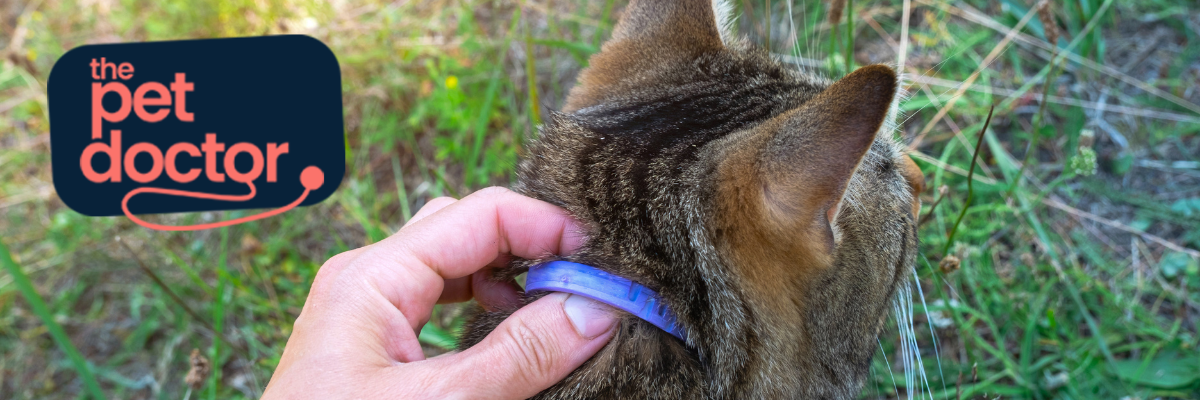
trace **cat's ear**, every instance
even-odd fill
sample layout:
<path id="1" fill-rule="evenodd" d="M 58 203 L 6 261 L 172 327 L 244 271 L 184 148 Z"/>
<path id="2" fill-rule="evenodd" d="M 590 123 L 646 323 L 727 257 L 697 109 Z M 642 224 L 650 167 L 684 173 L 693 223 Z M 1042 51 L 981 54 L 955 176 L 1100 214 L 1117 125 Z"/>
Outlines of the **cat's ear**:
<path id="1" fill-rule="evenodd" d="M 632 0 L 625 9 L 610 39 L 604 43 L 600 52 L 590 58 L 588 67 L 580 73 L 579 83 L 571 92 L 563 111 L 570 112 L 600 103 L 610 96 L 625 93 L 632 89 L 659 82 L 661 78 L 650 73 L 672 63 L 689 62 L 703 54 L 724 48 L 713 4 L 725 0 Z"/>
<path id="2" fill-rule="evenodd" d="M 890 68 L 879 64 L 858 69 L 835 83 L 800 107 L 776 118 L 770 133 L 758 151 L 757 164 L 765 217 L 776 225 L 790 232 L 804 231 L 809 240 L 822 240 L 832 248 L 833 238 L 830 224 L 852 177 L 888 115 L 897 89 L 897 74 Z"/>
<path id="3" fill-rule="evenodd" d="M 666 45 L 681 48 L 718 47 L 722 46 L 713 0 L 633 0 L 626 8 L 613 32 L 610 43 L 614 43 L 626 40 L 660 42 Z"/>

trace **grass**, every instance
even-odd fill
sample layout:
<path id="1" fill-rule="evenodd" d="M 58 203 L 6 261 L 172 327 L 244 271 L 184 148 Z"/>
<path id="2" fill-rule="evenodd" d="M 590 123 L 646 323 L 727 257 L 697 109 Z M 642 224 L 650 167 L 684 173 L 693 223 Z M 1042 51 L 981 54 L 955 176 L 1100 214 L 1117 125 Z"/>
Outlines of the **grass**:
<path id="1" fill-rule="evenodd" d="M 0 68 L 0 239 L 13 256 L 0 275 L 0 398 L 70 398 L 85 397 L 182 399 L 191 348 L 214 360 L 213 372 L 192 396 L 199 398 L 256 398 L 269 378 L 319 265 L 331 255 L 386 238 L 429 199 L 510 183 L 516 157 L 539 121 L 562 104 L 577 72 L 607 37 L 624 2 L 494 1 L 368 2 L 342 6 L 307 0 L 184 2 L 48 0 L 0 7 L 0 40 L 8 46 Z M 911 389 L 931 398 L 1200 398 L 1200 252 L 1200 171 L 1193 164 L 1200 159 L 1200 15 L 1188 0 L 1065 0 L 1052 2 L 1062 38 L 1051 45 L 1039 18 L 1030 18 L 1033 0 L 888 0 L 847 2 L 842 19 L 828 20 L 828 2 L 746 1 L 735 1 L 738 31 L 791 61 L 837 76 L 854 66 L 903 59 L 910 93 L 901 130 L 927 178 L 912 330 L 918 350 L 904 344 L 896 325 L 886 327 L 863 397 L 903 398 Z M 122 218 L 88 218 L 68 210 L 54 195 L 50 178 L 45 84 L 51 65 L 64 51 L 86 43 L 272 34 L 307 33 L 331 45 L 342 66 L 348 173 L 339 191 L 323 203 L 268 219 L 216 230 L 174 233 L 147 231 Z M 430 355 L 445 351 L 460 323 L 456 306 L 440 306 L 419 337 Z M 153 217 L 172 225 L 242 216 L 241 211 Z M 919 364 L 927 379 L 904 376 L 903 363 Z M 996 114 L 981 139 L 975 138 L 992 106 Z M 938 268 L 949 255 L 961 260 L 958 268 Z"/>

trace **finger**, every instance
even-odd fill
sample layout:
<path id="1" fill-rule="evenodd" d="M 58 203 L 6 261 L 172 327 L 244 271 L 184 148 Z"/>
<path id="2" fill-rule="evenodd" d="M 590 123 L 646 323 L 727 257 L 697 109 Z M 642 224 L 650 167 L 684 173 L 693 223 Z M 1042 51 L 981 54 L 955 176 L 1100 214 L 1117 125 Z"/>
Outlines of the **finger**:
<path id="1" fill-rule="evenodd" d="M 438 304 L 457 303 L 469 301 L 473 298 L 472 288 L 473 284 L 473 276 L 467 276 L 458 278 L 445 280 L 443 290 L 437 302 Z"/>
<path id="2" fill-rule="evenodd" d="M 332 257 L 321 266 L 314 277 L 304 308 L 307 308 L 317 303 L 322 301 L 330 285 L 342 271 L 350 265 L 350 263 L 366 250 L 367 246 L 346 251 L 338 254 Z"/>
<path id="3" fill-rule="evenodd" d="M 481 306 L 490 311 L 494 311 L 519 305 L 521 302 L 520 289 L 515 280 L 510 279 L 506 281 L 500 282 L 495 281 L 489 276 L 483 272 L 478 272 L 470 276 L 473 281 L 473 296 Z"/>
<path id="4" fill-rule="evenodd" d="M 490 311 L 494 311 L 508 307 L 520 305 L 522 289 L 513 278 L 506 281 L 497 281 L 490 269 L 508 267 L 514 257 L 510 255 L 502 254 L 486 266 L 487 269 L 476 272 L 471 275 L 473 292 L 472 297 L 478 301 L 482 307 Z"/>
<path id="5" fill-rule="evenodd" d="M 310 293 L 310 298 L 316 293 L 320 292 L 324 285 L 322 282 L 326 283 L 332 281 L 334 276 L 341 272 L 345 267 L 369 246 L 351 250 L 338 254 L 326 261 L 318 271 L 317 275 L 314 279 L 314 283 Z M 405 227 L 436 212 L 457 201 L 457 200 L 451 197 L 439 197 L 429 201 L 411 218 L 406 222 Z"/>
<path id="6" fill-rule="evenodd" d="M 493 268 L 501 268 L 506 267 L 513 261 L 513 256 L 506 254 L 500 254 L 492 261 L 486 267 Z"/>
<path id="7" fill-rule="evenodd" d="M 443 293 L 445 281 L 468 276 L 488 264 L 503 253 L 525 258 L 536 258 L 574 250 L 582 240 L 577 224 L 563 210 L 548 203 L 528 198 L 505 189 L 493 188 L 476 192 L 405 228 L 395 235 L 375 244 L 362 253 L 354 266 L 342 275 L 352 275 L 346 278 L 367 282 L 401 311 L 414 327 L 422 325 L 429 317 L 430 310 Z"/>
<path id="8" fill-rule="evenodd" d="M 531 396 L 559 382 L 602 348 L 612 336 L 616 315 L 611 308 L 581 296 L 555 293 L 529 304 L 510 316 L 480 343 L 459 353 L 433 358 L 410 366 L 454 377 L 453 389 L 467 389 L 476 391 L 473 397 L 524 399 Z"/>
<path id="9" fill-rule="evenodd" d="M 501 268 L 507 266 L 513 257 L 507 255 L 501 254 L 485 266 L 485 268 L 472 274 L 471 276 L 445 280 L 445 285 L 442 293 L 437 303 L 441 304 L 463 302 L 476 298 L 473 288 L 479 286 L 471 284 L 475 281 L 477 275 L 482 278 L 488 278 L 488 274 L 480 274 L 484 271 L 496 268 Z"/>
<path id="10" fill-rule="evenodd" d="M 526 258 L 534 258 L 552 254 L 567 254 L 574 251 L 582 242 L 582 236 L 576 223 L 565 211 L 548 203 L 523 196 L 504 188 L 490 187 L 476 192 L 458 201 L 444 207 L 438 223 L 413 224 L 406 236 L 412 236 L 414 254 L 424 260 L 440 260 L 447 264 L 467 264 L 479 267 L 480 263 L 497 262 L 498 255 L 513 255 Z M 479 244 L 499 250 L 498 252 L 458 251 L 447 243 L 447 236 L 457 236 L 475 241 L 457 240 L 459 244 Z M 448 222 L 468 229 L 455 230 L 445 227 Z M 462 271 L 459 276 L 465 276 L 475 271 Z M 459 235 L 464 232 L 473 234 L 468 236 Z"/>
<path id="11" fill-rule="evenodd" d="M 414 215 L 405 223 L 404 228 L 436 212 L 457 201 L 457 200 L 451 197 L 438 197 L 428 202 Z"/>
<path id="12" fill-rule="evenodd" d="M 492 279 L 489 272 L 485 269 L 468 276 L 445 281 L 445 287 L 437 303 L 442 304 L 463 302 L 474 299 L 489 312 L 520 304 L 520 289 L 515 280 L 511 279 L 505 282 L 497 282 Z"/>

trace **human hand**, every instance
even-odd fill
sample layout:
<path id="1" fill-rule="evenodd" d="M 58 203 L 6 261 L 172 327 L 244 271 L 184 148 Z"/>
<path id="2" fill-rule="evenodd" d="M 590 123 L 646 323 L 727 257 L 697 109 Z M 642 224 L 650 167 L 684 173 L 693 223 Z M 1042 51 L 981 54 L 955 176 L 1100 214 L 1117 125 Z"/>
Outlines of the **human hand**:
<path id="1" fill-rule="evenodd" d="M 555 292 L 519 309 L 479 344 L 463 351 L 426 359 L 417 338 L 435 303 L 460 302 L 474 298 L 486 307 L 516 304 L 519 298 L 516 282 L 498 283 L 487 281 L 484 266 L 500 266 L 511 256 L 535 258 L 550 254 L 569 254 L 581 245 L 577 224 L 560 208 L 501 188 L 487 188 L 459 200 L 439 198 L 429 202 L 399 232 L 380 242 L 337 255 L 326 262 L 318 272 L 277 367 L 265 391 L 263 399 L 320 398 L 527 398 L 563 379 L 609 341 L 616 319 L 610 307 L 580 296 Z"/>

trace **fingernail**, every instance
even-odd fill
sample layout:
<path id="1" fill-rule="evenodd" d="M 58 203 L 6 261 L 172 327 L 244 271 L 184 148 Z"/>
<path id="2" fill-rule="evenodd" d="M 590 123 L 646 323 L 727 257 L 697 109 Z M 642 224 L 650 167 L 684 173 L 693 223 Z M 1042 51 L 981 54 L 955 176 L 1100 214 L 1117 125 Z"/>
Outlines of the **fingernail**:
<path id="1" fill-rule="evenodd" d="M 597 337 L 610 329 L 616 321 L 611 308 L 586 297 L 572 294 L 563 302 L 563 308 L 576 331 L 583 337 L 589 339 Z"/>

